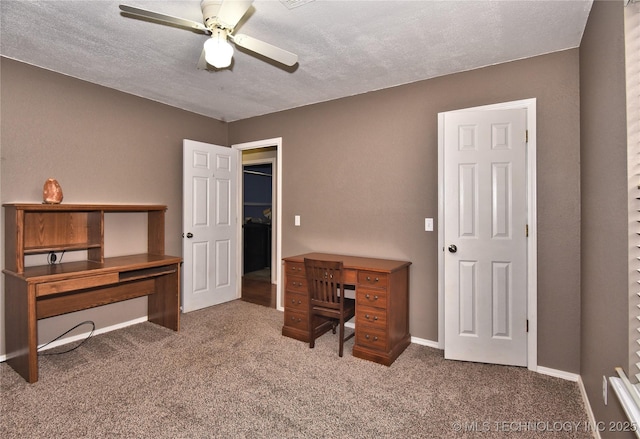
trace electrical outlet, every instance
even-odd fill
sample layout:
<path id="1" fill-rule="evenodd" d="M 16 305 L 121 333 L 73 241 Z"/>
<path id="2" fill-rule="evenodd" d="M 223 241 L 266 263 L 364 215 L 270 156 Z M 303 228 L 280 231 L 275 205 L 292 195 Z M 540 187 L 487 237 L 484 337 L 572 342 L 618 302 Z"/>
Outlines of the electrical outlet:
<path id="1" fill-rule="evenodd" d="M 603 390 L 602 388 L 603 394 L 603 399 L 605 407 L 607 405 L 608 389 L 608 382 L 606 376 L 603 375 Z"/>
<path id="2" fill-rule="evenodd" d="M 300 226 L 301 222 L 300 217 L 300 215 L 295 215 L 294 218 L 294 225 L 296 226 Z"/>

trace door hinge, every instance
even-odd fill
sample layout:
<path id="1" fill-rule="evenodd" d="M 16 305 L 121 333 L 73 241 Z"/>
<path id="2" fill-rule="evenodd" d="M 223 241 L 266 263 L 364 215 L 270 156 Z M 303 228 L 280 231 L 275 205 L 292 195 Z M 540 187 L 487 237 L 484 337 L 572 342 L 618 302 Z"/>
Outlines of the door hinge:
<path id="1" fill-rule="evenodd" d="M 529 330 L 529 321 L 527 318 L 526 323 L 526 331 L 528 334 Z"/>
<path id="2" fill-rule="evenodd" d="M 525 130 L 525 143 L 528 143 L 528 130 Z"/>
<path id="3" fill-rule="evenodd" d="M 528 237 L 529 237 L 529 228 L 527 223 L 525 226 L 525 236 Z"/>

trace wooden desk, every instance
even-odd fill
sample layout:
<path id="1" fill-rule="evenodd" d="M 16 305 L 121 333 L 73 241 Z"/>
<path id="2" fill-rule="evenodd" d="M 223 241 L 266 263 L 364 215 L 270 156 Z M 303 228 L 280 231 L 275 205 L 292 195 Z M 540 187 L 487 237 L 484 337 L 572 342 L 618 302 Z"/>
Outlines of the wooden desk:
<path id="1" fill-rule="evenodd" d="M 179 331 L 180 283 L 180 257 L 164 255 L 164 216 L 166 205 L 95 205 L 10 203 L 4 205 L 5 211 L 5 324 L 7 363 L 30 383 L 38 381 L 37 320 L 148 295 L 148 318 L 151 322 Z M 119 212 L 139 212 L 147 214 L 147 253 L 109 258 L 104 258 L 104 214 Z M 26 267 L 25 256 L 61 252 L 86 251 L 88 260 Z"/>
<path id="2" fill-rule="evenodd" d="M 356 287 L 356 332 L 353 352 L 354 356 L 390 366 L 410 343 L 409 322 L 409 267 L 412 262 L 319 253 L 309 253 L 292 257 L 284 258 L 285 272 L 285 301 L 284 324 L 281 334 L 306 342 L 310 340 L 307 284 L 304 266 L 304 257 L 325 260 L 343 261 L 345 270 L 345 283 Z M 329 330 L 331 326 L 325 322 L 313 328 L 318 336 Z"/>
<path id="3" fill-rule="evenodd" d="M 142 255 L 108 258 L 102 264 L 89 261 L 75 262 L 26 268 L 21 275 L 5 270 L 5 316 L 7 363 L 27 381 L 31 383 L 38 381 L 37 320 L 138 297 L 148 296 L 148 317 L 150 321 L 173 330 L 179 330 L 180 272 L 181 257 Z"/>

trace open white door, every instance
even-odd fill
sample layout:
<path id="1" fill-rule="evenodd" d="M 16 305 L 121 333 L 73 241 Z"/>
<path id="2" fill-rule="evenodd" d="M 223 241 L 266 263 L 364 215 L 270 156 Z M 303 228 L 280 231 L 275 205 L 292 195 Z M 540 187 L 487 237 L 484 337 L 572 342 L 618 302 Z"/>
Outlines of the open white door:
<path id="1" fill-rule="evenodd" d="M 237 211 L 238 151 L 232 148 L 198 142 L 185 139 L 183 143 L 183 268 L 183 290 L 182 311 L 188 312 L 239 298 L 239 290 L 237 284 L 237 240 L 238 230 Z"/>
<path id="2" fill-rule="evenodd" d="M 526 141 L 527 109 L 448 112 L 444 114 L 443 184 L 444 188 L 443 217 L 444 306 L 445 358 L 451 359 L 521 366 L 527 366 L 527 146 Z"/>

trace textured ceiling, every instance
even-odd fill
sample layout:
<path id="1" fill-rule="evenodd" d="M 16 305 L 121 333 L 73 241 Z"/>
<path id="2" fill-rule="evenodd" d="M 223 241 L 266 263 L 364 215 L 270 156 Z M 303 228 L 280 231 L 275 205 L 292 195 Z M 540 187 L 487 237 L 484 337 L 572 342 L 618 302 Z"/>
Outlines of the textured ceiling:
<path id="1" fill-rule="evenodd" d="M 236 33 L 244 33 L 298 54 L 300 63 L 294 68 L 282 68 L 264 59 L 236 49 L 231 68 L 218 71 L 197 70 L 196 66 L 207 36 L 188 30 L 122 16 L 118 7 L 121 3 L 201 22 L 200 0 L 160 1 L 128 0 L 21 1 L 1 0 L 0 55 L 224 121 L 237 120 L 523 58 L 578 47 L 592 5 L 592 0 L 462 1 L 456 0 L 424 1 L 374 0 L 312 1 L 290 9 L 278 0 L 257 0 L 236 28 Z"/>

